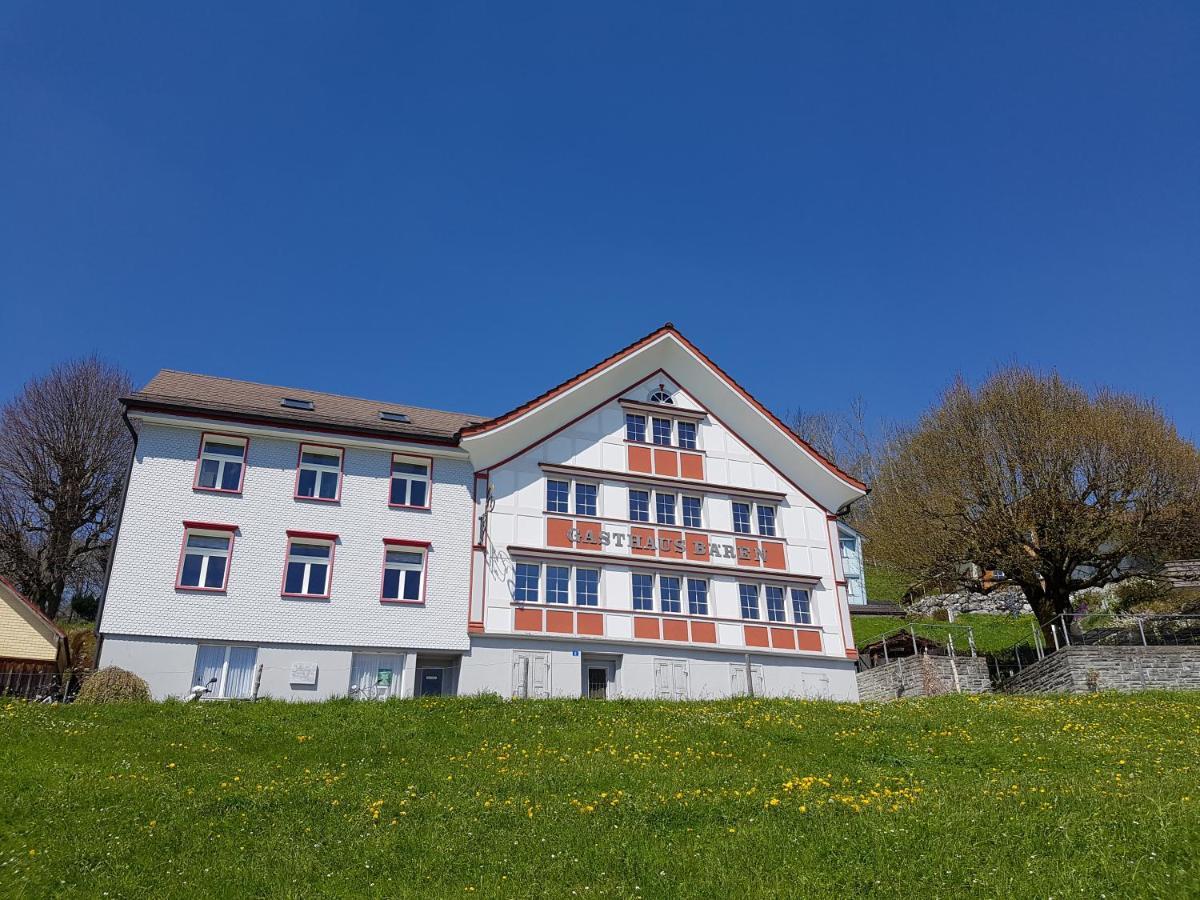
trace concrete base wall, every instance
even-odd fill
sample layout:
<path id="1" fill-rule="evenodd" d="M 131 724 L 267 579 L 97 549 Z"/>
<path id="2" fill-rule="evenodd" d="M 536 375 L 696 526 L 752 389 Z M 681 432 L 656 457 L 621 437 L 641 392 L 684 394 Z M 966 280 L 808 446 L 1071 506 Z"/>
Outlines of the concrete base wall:
<path id="1" fill-rule="evenodd" d="M 922 655 L 918 657 L 904 657 L 857 674 L 859 698 L 863 701 L 877 701 L 911 697 L 932 696 L 947 693 L 983 693 L 992 690 L 985 657 L 942 657 Z"/>
<path id="2" fill-rule="evenodd" d="M 610 664 L 613 678 L 608 690 L 608 697 L 656 698 L 656 662 L 681 663 L 684 674 L 679 697 L 687 699 L 714 699 L 734 695 L 736 678 L 744 684 L 745 654 L 692 650 L 684 654 L 672 647 L 641 647 L 593 642 L 582 648 L 565 641 L 476 637 L 465 655 L 447 658 L 445 693 L 464 695 L 491 693 L 512 697 L 514 662 L 518 653 L 546 654 L 549 664 L 547 692 L 550 697 L 577 698 L 585 695 L 587 666 Z M 356 648 L 266 643 L 257 645 L 256 665 L 262 666 L 259 697 L 299 701 L 324 700 L 349 694 L 352 663 Z M 193 640 L 114 635 L 105 636 L 99 666 L 120 666 L 146 679 L 155 699 L 186 698 L 192 688 L 198 642 Z M 809 659 L 768 654 L 751 655 L 756 694 L 771 697 L 800 697 L 854 701 L 858 697 L 853 665 L 850 660 Z M 391 696 L 412 697 L 419 676 L 418 665 L 439 665 L 442 658 L 411 647 L 389 650 L 404 660 Z M 294 664 L 316 666 L 316 684 L 304 685 L 290 683 Z M 361 652 L 376 652 L 379 648 L 362 648 Z M 419 656 L 434 662 L 420 662 Z"/>
<path id="3" fill-rule="evenodd" d="M 1085 693 L 1098 690 L 1131 691 L 1153 689 L 1200 690 L 1200 646 L 1154 646 L 1150 647 L 1102 646 L 1074 646 L 1061 649 L 1017 674 L 1004 685 L 1004 691 L 1012 693 Z"/>

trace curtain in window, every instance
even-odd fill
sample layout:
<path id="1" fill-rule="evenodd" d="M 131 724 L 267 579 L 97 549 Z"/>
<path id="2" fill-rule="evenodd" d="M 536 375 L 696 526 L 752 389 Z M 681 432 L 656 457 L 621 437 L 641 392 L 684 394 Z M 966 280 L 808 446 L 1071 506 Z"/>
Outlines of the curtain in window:
<path id="1" fill-rule="evenodd" d="M 228 668 L 223 696 L 227 698 L 248 698 L 251 692 L 253 680 L 253 671 L 256 658 L 256 650 L 252 647 L 230 647 Z"/>
<path id="2" fill-rule="evenodd" d="M 217 678 L 218 682 L 212 685 L 212 696 L 219 696 L 221 670 L 224 662 L 225 648 L 221 646 L 205 645 L 200 645 L 197 649 L 194 674 L 192 684 L 204 686 L 213 678 Z"/>

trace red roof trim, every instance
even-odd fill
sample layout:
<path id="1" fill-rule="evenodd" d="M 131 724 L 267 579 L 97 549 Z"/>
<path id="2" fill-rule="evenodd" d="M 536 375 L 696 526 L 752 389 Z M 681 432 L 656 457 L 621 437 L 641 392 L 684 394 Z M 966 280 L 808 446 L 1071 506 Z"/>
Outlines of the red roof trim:
<path id="1" fill-rule="evenodd" d="M 240 526 L 231 524 L 184 520 L 183 524 L 185 528 L 193 529 L 226 531 L 233 532 L 238 530 Z"/>
<path id="2" fill-rule="evenodd" d="M 459 434 L 465 437 L 477 435 L 494 429 L 545 403 L 569 389 L 668 333 L 674 336 L 733 389 L 833 474 L 852 486 L 864 491 L 868 490 L 867 485 L 840 469 L 801 438 L 678 331 L 671 322 L 666 324 L 586 370 L 537 397 L 500 416 L 478 425 L 462 428 Z"/>
<path id="3" fill-rule="evenodd" d="M 321 540 L 333 542 L 338 541 L 339 535 L 334 533 L 327 533 L 314 531 L 298 530 L 289 529 L 285 532 L 289 538 L 293 538 Z"/>
<path id="4" fill-rule="evenodd" d="M 65 639 L 66 636 L 64 632 L 32 602 L 25 597 L 8 578 L 0 576 L 0 583 L 7 587 L 12 594 L 32 611 L 43 621 L 51 627 L 61 639 Z"/>

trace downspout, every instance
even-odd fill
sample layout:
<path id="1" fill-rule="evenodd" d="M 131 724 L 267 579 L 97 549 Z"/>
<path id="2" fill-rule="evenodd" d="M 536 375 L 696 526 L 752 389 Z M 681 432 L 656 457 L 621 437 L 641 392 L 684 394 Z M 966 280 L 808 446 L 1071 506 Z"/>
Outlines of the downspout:
<path id="1" fill-rule="evenodd" d="M 138 447 L 138 434 L 128 418 L 128 407 L 123 404 L 121 417 L 132 438 L 133 444 L 126 476 L 122 488 L 120 506 L 118 512 L 112 541 L 106 563 L 104 586 L 98 607 L 94 633 L 96 637 L 94 663 L 98 669 L 101 654 L 103 639 L 101 631 L 102 616 L 111 578 L 128 491 Z"/>

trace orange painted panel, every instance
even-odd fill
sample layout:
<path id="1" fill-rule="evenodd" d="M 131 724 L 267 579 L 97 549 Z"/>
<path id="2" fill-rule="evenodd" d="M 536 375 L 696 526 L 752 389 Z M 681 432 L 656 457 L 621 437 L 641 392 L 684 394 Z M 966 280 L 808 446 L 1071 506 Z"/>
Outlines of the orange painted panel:
<path id="1" fill-rule="evenodd" d="M 651 451 L 649 447 L 637 446 L 627 446 L 627 461 L 629 471 L 649 474 L 653 472 Z"/>
<path id="2" fill-rule="evenodd" d="M 786 649 L 791 650 L 795 649 L 795 642 L 792 629 L 771 628 L 771 646 L 777 649 Z"/>
<path id="3" fill-rule="evenodd" d="M 675 451 L 656 447 L 654 450 L 654 470 L 655 474 L 673 477 L 677 477 L 679 473 L 679 466 L 678 455 Z"/>
<path id="4" fill-rule="evenodd" d="M 536 609 L 519 608 L 515 612 L 515 629 L 519 631 L 542 631 L 542 610 Z"/>
<path id="5" fill-rule="evenodd" d="M 798 631 L 796 635 L 799 650 L 818 652 L 822 651 L 822 642 L 820 632 L 802 631 Z"/>
<path id="6" fill-rule="evenodd" d="M 769 647 L 769 636 L 767 627 L 751 626 L 744 626 L 744 638 L 746 646 L 757 647 Z"/>
<path id="7" fill-rule="evenodd" d="M 682 559 L 683 555 L 678 550 L 676 546 L 673 542 L 681 540 L 683 536 L 682 532 L 666 530 L 659 530 L 658 534 L 659 546 L 659 555 L 663 557 L 677 559 Z"/>
<path id="8" fill-rule="evenodd" d="M 551 547 L 571 548 L 572 544 L 569 535 L 575 524 L 570 520 L 554 518 L 547 518 L 546 522 L 547 532 L 547 545 Z"/>
<path id="9" fill-rule="evenodd" d="M 582 550 L 601 551 L 600 539 L 601 527 L 599 523 L 588 521 L 577 521 L 576 526 L 579 533 L 579 538 L 576 542 L 576 549 Z"/>
<path id="10" fill-rule="evenodd" d="M 680 477 L 697 480 L 704 480 L 703 458 L 700 454 L 680 453 Z"/>
<path id="11" fill-rule="evenodd" d="M 573 619 L 573 613 L 569 611 L 555 610 L 546 610 L 546 630 L 549 632 L 570 634 L 574 632 Z"/>
<path id="12" fill-rule="evenodd" d="M 716 643 L 716 627 L 715 623 L 709 622 L 697 622 L 693 621 L 691 624 L 691 637 L 693 642 Z"/>
<path id="13" fill-rule="evenodd" d="M 858 659 L 859 655 L 856 649 L 852 648 L 846 648 L 846 654 L 847 658 L 853 660 Z"/>
<path id="14" fill-rule="evenodd" d="M 578 612 L 577 615 L 577 630 L 579 634 L 592 635 L 603 635 L 604 631 L 603 620 L 603 614 Z"/>
<path id="15" fill-rule="evenodd" d="M 753 540 L 739 539 L 735 540 L 738 565 L 745 566 L 753 566 L 757 567 L 760 564 L 756 558 L 756 554 L 758 549 L 758 542 Z"/>
<path id="16" fill-rule="evenodd" d="M 765 568 L 770 568 L 780 570 L 786 570 L 787 567 L 785 549 L 784 544 L 770 541 L 762 541 L 761 546 L 765 557 L 762 564 Z"/>
<path id="17" fill-rule="evenodd" d="M 656 551 L 645 546 L 650 542 L 655 540 L 655 530 L 652 528 L 632 526 L 630 529 L 631 539 L 631 552 L 635 555 L 647 555 L 654 556 Z M 632 542 L 635 537 L 644 545 L 641 547 L 633 546 Z"/>
<path id="18" fill-rule="evenodd" d="M 665 640 L 680 641 L 688 641 L 688 632 L 687 621 L 675 619 L 663 619 L 663 636 Z"/>
<path id="19" fill-rule="evenodd" d="M 657 640 L 660 638 L 659 623 L 659 619 L 655 618 L 641 617 L 634 617 L 634 638 L 651 639 Z"/>
<path id="20" fill-rule="evenodd" d="M 707 561 L 709 558 L 708 539 L 706 535 L 689 533 L 686 536 L 686 556 L 688 560 L 699 561 Z M 700 545 L 700 550 L 697 549 L 697 545 Z"/>

